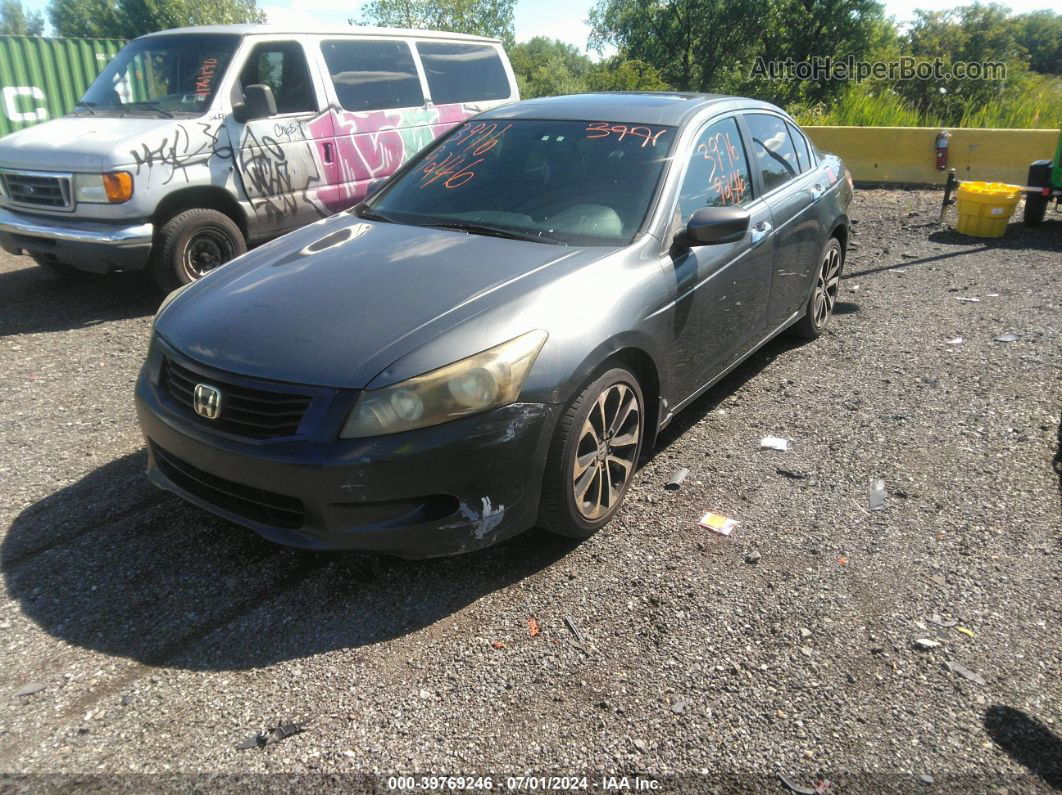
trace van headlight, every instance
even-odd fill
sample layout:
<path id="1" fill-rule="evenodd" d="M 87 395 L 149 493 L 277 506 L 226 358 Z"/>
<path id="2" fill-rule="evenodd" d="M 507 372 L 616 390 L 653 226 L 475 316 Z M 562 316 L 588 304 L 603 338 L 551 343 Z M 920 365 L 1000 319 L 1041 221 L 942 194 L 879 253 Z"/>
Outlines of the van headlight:
<path id="1" fill-rule="evenodd" d="M 99 174 L 75 174 L 73 180 L 75 201 L 87 203 L 121 203 L 129 200 L 133 194 L 133 177 L 131 173 L 122 171 Z"/>
<path id="2" fill-rule="evenodd" d="M 362 391 L 340 434 L 340 438 L 363 438 L 395 433 L 439 424 L 515 402 L 536 359 L 548 336 L 545 331 L 538 330 L 527 333 L 487 350 L 433 371 L 381 389 Z"/>

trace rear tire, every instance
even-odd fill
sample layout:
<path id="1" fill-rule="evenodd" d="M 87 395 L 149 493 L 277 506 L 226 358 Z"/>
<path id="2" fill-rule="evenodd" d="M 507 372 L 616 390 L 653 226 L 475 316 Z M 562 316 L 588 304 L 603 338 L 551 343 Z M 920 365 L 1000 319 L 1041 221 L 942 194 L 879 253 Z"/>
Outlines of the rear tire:
<path id="1" fill-rule="evenodd" d="M 68 281 L 88 278 L 91 274 L 77 269 L 67 264 L 44 255 L 35 255 L 31 257 L 37 265 L 53 278 Z"/>
<path id="2" fill-rule="evenodd" d="M 644 436 L 644 398 L 636 376 L 624 367 L 615 367 L 602 374 L 585 386 L 558 422 L 545 467 L 538 523 L 549 531 L 562 536 L 586 539 L 610 521 L 622 503 L 635 472 Z"/>
<path id="3" fill-rule="evenodd" d="M 1025 225 L 1030 226 L 1039 226 L 1044 222 L 1049 201 L 1048 197 L 1038 194 L 1031 193 L 1026 195 L 1025 202 L 1023 220 Z"/>
<path id="4" fill-rule="evenodd" d="M 819 257 L 815 284 L 806 306 L 804 315 L 792 328 L 793 333 L 808 340 L 816 339 L 825 329 L 835 308 L 839 287 L 839 280 L 843 269 L 844 253 L 838 238 L 830 238 Z"/>
<path id="5" fill-rule="evenodd" d="M 240 229 L 232 219 L 217 210 L 194 208 L 177 214 L 163 225 L 156 238 L 150 266 L 153 277 L 160 288 L 168 293 L 199 278 L 215 268 L 246 252 L 246 242 Z"/>

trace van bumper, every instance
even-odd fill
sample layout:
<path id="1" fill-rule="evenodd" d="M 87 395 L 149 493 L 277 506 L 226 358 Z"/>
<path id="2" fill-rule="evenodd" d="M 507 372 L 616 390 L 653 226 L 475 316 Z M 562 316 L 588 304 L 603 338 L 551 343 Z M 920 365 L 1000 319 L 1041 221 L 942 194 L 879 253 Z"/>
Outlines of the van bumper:
<path id="1" fill-rule="evenodd" d="M 150 255 L 154 228 L 152 223 L 125 225 L 91 221 L 62 220 L 20 213 L 0 207 L 0 245 L 6 252 L 47 258 L 87 272 L 103 273 L 143 269 Z"/>

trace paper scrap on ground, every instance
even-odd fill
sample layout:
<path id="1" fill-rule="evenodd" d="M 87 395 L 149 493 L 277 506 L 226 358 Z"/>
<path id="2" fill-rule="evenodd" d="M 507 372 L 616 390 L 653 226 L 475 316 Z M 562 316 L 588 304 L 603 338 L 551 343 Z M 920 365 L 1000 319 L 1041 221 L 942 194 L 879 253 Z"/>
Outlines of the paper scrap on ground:
<path id="1" fill-rule="evenodd" d="M 787 451 L 788 447 L 788 440 L 784 438 L 772 436 L 765 436 L 760 441 L 760 446 L 764 449 L 771 449 L 783 452 Z"/>
<path id="2" fill-rule="evenodd" d="M 729 536 L 734 528 L 738 525 L 738 521 L 726 517 L 712 512 L 707 512 L 701 519 L 699 523 L 701 527 L 705 528 L 724 536 Z"/>
<path id="3" fill-rule="evenodd" d="M 1020 338 L 1018 334 L 1013 332 L 1008 332 L 994 337 L 994 341 L 1007 343 L 1011 342 L 1018 341 Z"/>
<path id="4" fill-rule="evenodd" d="M 871 511 L 879 511 L 884 509 L 886 496 L 885 485 L 885 481 L 879 478 L 875 478 L 870 480 L 869 507 Z"/>
<path id="5" fill-rule="evenodd" d="M 960 296 L 956 297 L 956 301 L 967 303 L 976 303 L 980 302 L 980 299 L 976 297 L 967 297 Z"/>
<path id="6" fill-rule="evenodd" d="M 946 344 L 951 345 L 958 345 L 963 343 L 964 339 L 963 337 L 957 336 L 946 341 Z"/>

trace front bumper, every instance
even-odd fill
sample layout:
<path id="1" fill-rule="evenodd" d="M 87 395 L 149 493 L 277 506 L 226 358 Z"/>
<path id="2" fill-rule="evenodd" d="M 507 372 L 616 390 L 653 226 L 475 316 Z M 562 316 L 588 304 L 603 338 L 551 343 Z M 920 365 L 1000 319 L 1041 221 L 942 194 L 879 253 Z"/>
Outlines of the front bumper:
<path id="1" fill-rule="evenodd" d="M 214 432 L 183 411 L 154 380 L 150 358 L 135 387 L 137 415 L 149 449 L 148 477 L 154 483 L 215 514 L 248 527 L 275 542 L 303 548 L 365 550 L 410 557 L 434 557 L 470 551 L 501 541 L 533 526 L 537 518 L 542 473 L 556 409 L 555 405 L 520 403 L 434 427 L 372 439 L 324 441 L 321 434 L 286 440 L 242 440 Z"/>
<path id="2" fill-rule="evenodd" d="M 99 273 L 142 269 L 146 265 L 150 253 L 154 229 L 151 223 L 125 225 L 72 219 L 56 219 L 0 208 L 0 247 L 12 254 L 26 253 L 36 256 L 44 256 L 85 271 Z"/>

